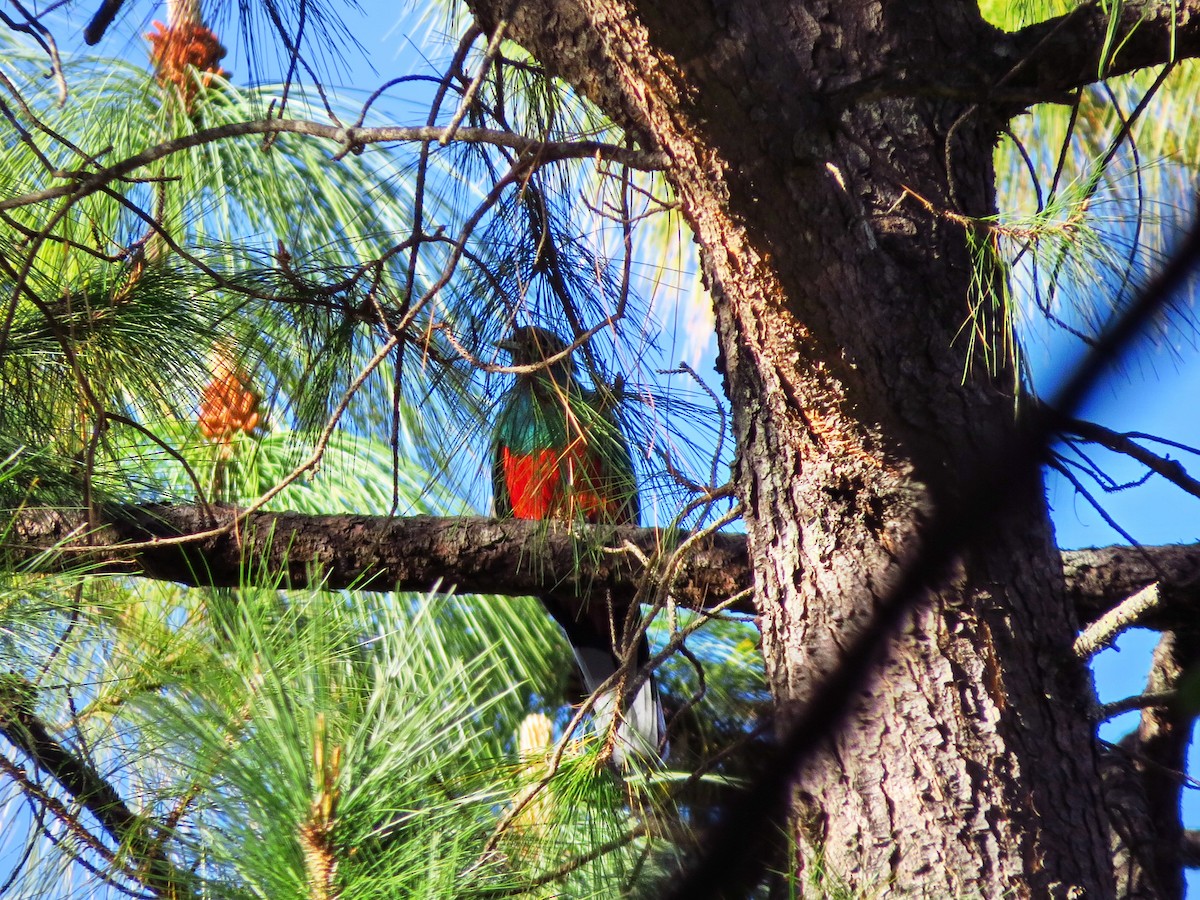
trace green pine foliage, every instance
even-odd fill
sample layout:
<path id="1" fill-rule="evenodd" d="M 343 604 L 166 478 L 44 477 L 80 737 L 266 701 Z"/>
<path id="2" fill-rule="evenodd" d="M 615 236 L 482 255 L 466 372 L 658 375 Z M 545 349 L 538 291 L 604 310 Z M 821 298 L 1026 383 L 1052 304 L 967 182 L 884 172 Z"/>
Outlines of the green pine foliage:
<path id="1" fill-rule="evenodd" d="M 540 323 L 572 336 L 609 321 L 579 353 L 582 391 L 604 399 L 603 424 L 628 436 L 648 521 L 685 528 L 709 525 L 730 511 L 720 492 L 728 459 L 722 403 L 685 367 L 667 379 L 651 370 L 659 310 L 679 317 L 674 281 L 696 282 L 674 202 L 658 179 L 585 160 L 532 170 L 491 197 L 484 193 L 515 161 L 510 151 L 479 145 L 347 148 L 295 133 L 225 139 L 205 131 L 277 115 L 356 122 L 361 101 L 288 83 L 242 87 L 219 75 L 200 80 L 191 106 L 139 60 L 64 55 L 65 103 L 36 41 L 0 28 L 0 427 L 0 523 L 31 505 L 97 512 L 107 504 L 220 502 L 318 514 L 468 514 L 487 510 L 488 422 L 512 376 L 487 369 L 498 361 L 493 344 L 517 323 Z M 78 571 L 52 576 L 0 572 L 0 895 L 27 898 L 145 895 L 227 898 L 558 896 L 605 898 L 630 894 L 662 879 L 727 789 L 745 776 L 736 757 L 708 764 L 731 744 L 762 739 L 744 723 L 766 701 L 755 629 L 743 621 L 700 624 L 692 615 L 661 616 L 650 630 L 655 643 L 684 646 L 658 673 L 681 710 L 669 766 L 622 781 L 603 761 L 601 742 L 574 713 L 571 657 L 558 629 L 535 599 L 281 590 L 248 557 L 244 585 L 216 591 Z M 610 125 L 508 47 L 511 63 L 484 80 L 464 122 L 543 138 L 621 140 Z M 23 749 L 33 721 L 88 775 L 121 796 L 127 816 L 115 822 Z M 267 61 L 275 24 L 245 3 L 238 16 Z M 95 189 L 61 190 L 73 178 L 139 157 L 148 159 Z M 333 41 L 341 27 L 333 5 L 308 3 L 307 28 Z M 237 400 L 248 412 L 218 437 L 202 423 Z M 517 735 L 544 718 L 545 742 L 522 749 Z M 447 122 L 464 86 L 456 83 L 435 116 Z M 295 7 L 277 9 L 284 27 L 298 27 Z"/>
<path id="2" fill-rule="evenodd" d="M 1172 125 L 1189 116 L 1197 88 L 1197 65 L 1192 59 L 1160 69 L 1104 79 L 1060 103 L 1036 105 L 1014 121 L 997 146 L 996 159 L 999 216 L 978 220 L 960 216 L 976 265 L 976 289 L 962 331 L 974 359 L 997 371 L 1009 366 L 1020 374 L 1026 390 L 1035 390 L 1020 350 L 1022 343 L 1066 341 L 1090 345 L 1114 309 L 1129 301 L 1170 250 L 1182 224 L 1193 211 L 1154 198 L 1189 196 L 1200 153 L 1195 136 Z M 1008 31 L 1066 14 L 1083 4 L 1061 0 L 989 2 L 979 4 L 985 19 Z M 1154 338 L 1169 349 L 1194 327 L 1193 323 L 1161 322 Z M 1128 36 L 1114 27 L 1108 38 L 1106 59 L 1110 59 Z M 1116 19 L 1119 3 L 1106 6 Z"/>

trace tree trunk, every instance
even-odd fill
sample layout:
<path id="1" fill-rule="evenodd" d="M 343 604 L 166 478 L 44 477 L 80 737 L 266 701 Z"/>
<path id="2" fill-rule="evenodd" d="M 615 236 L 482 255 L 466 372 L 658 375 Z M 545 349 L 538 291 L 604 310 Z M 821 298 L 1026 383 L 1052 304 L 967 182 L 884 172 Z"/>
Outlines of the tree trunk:
<path id="1" fill-rule="evenodd" d="M 994 212 L 992 143 L 1003 117 L 948 86 L 989 56 L 994 35 L 972 4 L 915 2 L 903 4 L 566 0 L 516 6 L 477 0 L 472 5 L 486 29 L 508 11 L 508 33 L 627 128 L 632 136 L 671 158 L 668 172 L 699 241 L 704 272 L 717 305 L 718 337 L 739 447 L 736 481 L 743 500 L 768 676 L 781 711 L 806 699 L 892 585 L 931 511 L 962 496 L 966 476 L 1015 426 L 1011 371 L 1002 363 L 994 375 L 970 352 L 969 332 L 994 341 L 1000 332 L 988 314 L 969 322 L 972 269 L 964 218 Z M 967 550 L 948 583 L 929 593 L 890 647 L 844 728 L 828 740 L 797 781 L 793 805 L 798 872 L 811 879 L 826 876 L 870 893 L 890 886 L 942 896 L 1110 896 L 1113 885 L 1090 710 L 1094 702 L 1089 679 L 1070 651 L 1075 628 L 1041 491 L 1031 490 Z"/>
<path id="2" fill-rule="evenodd" d="M 1196 715 L 1185 700 L 1143 709 L 1138 729 L 1122 740 L 1121 747 L 1129 752 L 1132 767 L 1140 782 L 1140 797 L 1145 804 L 1151 829 L 1139 831 L 1126 841 L 1131 846 L 1129 854 L 1149 870 L 1142 878 L 1152 880 L 1164 898 L 1182 898 L 1186 892 L 1181 857 L 1184 834 L 1179 812 L 1187 762 L 1187 751 Z M 1185 689 L 1189 675 L 1200 662 L 1200 633 L 1193 627 L 1163 634 L 1155 651 L 1146 690 L 1148 694 L 1166 693 Z"/>

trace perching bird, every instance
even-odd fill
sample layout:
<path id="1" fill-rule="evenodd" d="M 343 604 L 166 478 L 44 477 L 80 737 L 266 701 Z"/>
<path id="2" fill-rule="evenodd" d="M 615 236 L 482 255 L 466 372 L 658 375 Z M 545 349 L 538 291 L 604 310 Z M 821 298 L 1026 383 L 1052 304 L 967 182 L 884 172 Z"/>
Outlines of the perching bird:
<path id="1" fill-rule="evenodd" d="M 630 450 L 616 423 L 594 392 L 584 389 L 575 378 L 575 365 L 568 354 L 532 372 L 519 374 L 506 395 L 497 418 L 492 447 L 496 515 L 538 520 L 552 518 L 614 524 L 638 524 L 639 500 Z M 588 690 L 593 692 L 620 668 L 609 609 L 602 596 L 570 602 L 544 597 L 543 602 L 567 634 Z M 612 754 L 618 765 L 625 765 L 630 749 L 643 758 L 657 758 L 665 728 L 657 687 L 652 677 L 647 679 L 623 713 Z M 568 346 L 554 333 L 538 326 L 517 327 L 498 347 L 511 353 L 513 366 L 536 366 L 564 353 Z M 610 688 L 594 704 L 598 732 L 606 735 L 616 704 L 615 691 Z M 644 634 L 640 639 L 635 660 L 639 667 L 649 661 L 649 646 Z M 625 623 L 614 623 L 618 635 Z"/>

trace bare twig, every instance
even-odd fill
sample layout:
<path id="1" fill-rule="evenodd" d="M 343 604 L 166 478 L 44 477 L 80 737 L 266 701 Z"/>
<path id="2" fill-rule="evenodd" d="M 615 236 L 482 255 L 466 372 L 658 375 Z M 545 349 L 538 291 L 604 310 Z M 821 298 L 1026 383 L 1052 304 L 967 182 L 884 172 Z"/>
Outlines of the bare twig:
<path id="1" fill-rule="evenodd" d="M 444 129 L 429 126 L 353 128 L 295 119 L 264 119 L 216 126 L 160 143 L 93 173 L 77 172 L 59 173 L 71 183 L 0 200 L 0 210 L 26 206 L 58 198 L 84 196 L 95 192 L 110 182 L 124 177 L 149 164 L 187 150 L 220 140 L 250 135 L 297 134 L 330 140 L 342 147 L 360 147 L 370 143 L 438 141 Z M 538 164 L 573 159 L 600 158 L 623 163 L 642 170 L 661 170 L 668 163 L 662 154 L 646 153 L 598 141 L 540 141 L 513 133 L 484 128 L 461 128 L 455 138 L 463 142 L 489 144 L 514 150 Z"/>
<path id="2" fill-rule="evenodd" d="M 35 688 L 10 672 L 0 687 L 0 733 L 39 767 L 49 773 L 75 801 L 88 810 L 105 831 L 129 854 L 130 871 L 125 872 L 155 892 L 185 883 L 187 877 L 175 868 L 154 839 L 157 827 L 153 820 L 137 815 L 127 805 L 110 782 L 100 775 L 86 758 L 72 752 L 59 742 L 32 709 Z M 1 766 L 5 773 L 61 817 L 59 805 L 41 789 L 37 788 L 12 765 Z M 75 820 L 73 831 L 90 846 L 111 861 L 115 857 Z"/>
<path id="3" fill-rule="evenodd" d="M 1073 419 L 1063 424 L 1064 430 L 1074 434 L 1087 441 L 1099 444 L 1115 452 L 1131 457 L 1193 496 L 1200 497 L 1200 481 L 1189 475 L 1181 463 L 1151 452 L 1134 441 L 1131 435 L 1116 432 L 1094 423 Z"/>
<path id="4" fill-rule="evenodd" d="M 18 23 L 0 11 L 0 18 L 14 30 L 30 34 L 48 55 L 51 63 L 51 73 L 58 89 L 58 106 L 62 107 L 67 102 L 68 88 L 56 43 L 50 31 L 39 21 L 39 17 L 30 13 L 19 0 L 9 0 L 12 4 L 25 18 L 26 24 Z"/>
<path id="5" fill-rule="evenodd" d="M 1127 712 L 1154 707 L 1167 706 L 1175 702 L 1180 698 L 1178 692 L 1174 690 L 1148 692 L 1128 697 L 1118 701 L 1104 704 L 1100 707 L 1099 716 L 1099 721 L 1106 721 Z"/>
<path id="6" fill-rule="evenodd" d="M 458 108 L 438 142 L 442 146 L 448 145 L 455 137 L 462 122 L 468 113 L 477 93 L 493 62 L 499 51 L 508 22 L 502 19 L 497 25 L 490 39 L 483 58 L 480 63 L 479 70 L 462 94 Z"/>

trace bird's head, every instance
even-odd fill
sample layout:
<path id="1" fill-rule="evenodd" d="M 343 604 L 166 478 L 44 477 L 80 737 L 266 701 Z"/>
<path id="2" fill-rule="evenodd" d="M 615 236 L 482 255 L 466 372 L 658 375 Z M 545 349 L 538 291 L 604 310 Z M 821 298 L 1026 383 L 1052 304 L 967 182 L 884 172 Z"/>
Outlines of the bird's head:
<path id="1" fill-rule="evenodd" d="M 497 348 L 510 352 L 513 366 L 531 366 L 539 364 L 562 353 L 568 346 L 558 335 L 548 329 L 536 326 L 522 326 L 514 329 L 508 337 L 496 343 Z M 558 380 L 558 376 L 572 377 L 574 364 L 569 355 L 549 366 L 545 373 Z"/>

